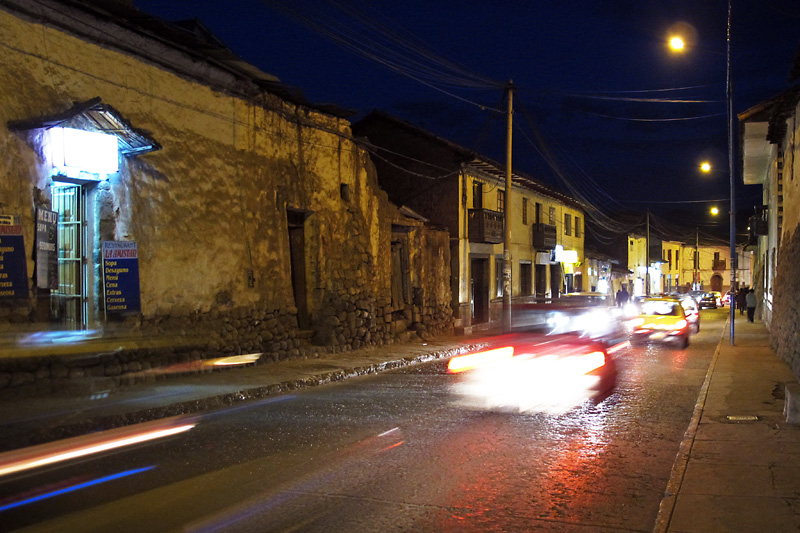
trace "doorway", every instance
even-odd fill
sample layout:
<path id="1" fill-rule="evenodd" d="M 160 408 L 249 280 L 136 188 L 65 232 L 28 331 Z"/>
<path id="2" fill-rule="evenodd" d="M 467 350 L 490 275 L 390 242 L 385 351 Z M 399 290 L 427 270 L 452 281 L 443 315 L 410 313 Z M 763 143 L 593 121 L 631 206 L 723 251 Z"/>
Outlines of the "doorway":
<path id="1" fill-rule="evenodd" d="M 545 297 L 547 292 L 547 265 L 541 264 L 536 264 L 535 267 L 535 277 L 534 277 L 536 296 L 539 297 Z"/>
<path id="2" fill-rule="evenodd" d="M 87 241 L 86 228 L 86 191 L 81 185 L 59 182 L 53 182 L 51 186 L 52 208 L 58 215 L 57 233 L 58 251 L 58 288 L 51 291 L 51 316 L 58 322 L 71 329 L 81 330 L 88 327 L 87 263 L 86 258 Z"/>
<path id="3" fill-rule="evenodd" d="M 472 259 L 470 263 L 470 277 L 471 292 L 470 296 L 472 320 L 472 324 L 479 324 L 488 322 L 489 316 L 489 276 L 488 259 L 484 258 L 482 259 Z"/>
<path id="4" fill-rule="evenodd" d="M 555 263 L 551 264 L 550 271 L 550 280 L 551 298 L 557 298 L 561 295 L 562 278 L 562 274 L 561 263 Z"/>
<path id="5" fill-rule="evenodd" d="M 291 279 L 297 313 L 298 327 L 302 329 L 308 329 L 310 324 L 308 315 L 307 294 L 306 274 L 305 233 L 304 224 L 306 217 L 306 213 L 287 209 L 287 217 L 290 252 Z"/>

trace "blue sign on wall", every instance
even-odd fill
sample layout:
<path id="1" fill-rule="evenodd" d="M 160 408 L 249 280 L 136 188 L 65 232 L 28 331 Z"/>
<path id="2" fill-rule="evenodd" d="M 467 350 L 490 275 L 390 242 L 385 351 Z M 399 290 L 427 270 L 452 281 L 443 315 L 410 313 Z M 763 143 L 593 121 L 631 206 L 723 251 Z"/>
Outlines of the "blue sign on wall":
<path id="1" fill-rule="evenodd" d="M 140 312 L 140 296 L 138 250 L 137 243 L 132 241 L 103 241 L 102 245 L 103 261 L 103 275 L 106 315 L 126 315 Z"/>
<path id="2" fill-rule="evenodd" d="M 21 224 L 12 225 L 0 224 L 0 298 L 28 298 L 29 292 L 24 241 Z"/>

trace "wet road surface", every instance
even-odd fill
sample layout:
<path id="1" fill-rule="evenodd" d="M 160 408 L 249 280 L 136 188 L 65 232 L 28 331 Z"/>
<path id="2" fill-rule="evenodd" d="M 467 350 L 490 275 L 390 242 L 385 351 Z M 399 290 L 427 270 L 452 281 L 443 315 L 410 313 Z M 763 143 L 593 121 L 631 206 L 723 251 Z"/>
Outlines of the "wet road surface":
<path id="1" fill-rule="evenodd" d="M 617 353 L 618 381 L 615 390 L 601 403 L 588 402 L 562 415 L 477 412 L 455 407 L 449 388 L 459 377 L 445 373 L 442 361 L 309 389 L 204 415 L 193 429 L 167 439 L 6 479 L 0 479 L 0 531 L 31 525 L 34 531 L 488 531 L 651 531 L 678 450 L 724 324 L 727 309 L 703 311 L 702 329 L 687 351 L 664 346 L 637 346 Z"/>

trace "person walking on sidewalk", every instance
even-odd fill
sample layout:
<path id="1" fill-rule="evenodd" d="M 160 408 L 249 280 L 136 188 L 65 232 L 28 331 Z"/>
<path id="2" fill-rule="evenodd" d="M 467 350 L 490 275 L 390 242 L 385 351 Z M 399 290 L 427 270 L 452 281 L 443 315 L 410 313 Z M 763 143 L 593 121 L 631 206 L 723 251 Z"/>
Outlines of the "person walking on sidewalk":
<path id="1" fill-rule="evenodd" d="M 746 300 L 747 288 L 741 286 L 736 294 L 736 303 L 737 307 L 740 312 L 740 315 L 744 315 L 746 308 Z"/>
<path id="2" fill-rule="evenodd" d="M 750 288 L 746 295 L 746 300 L 747 314 L 748 322 L 753 323 L 755 314 L 756 304 L 756 298 L 754 290 Z"/>

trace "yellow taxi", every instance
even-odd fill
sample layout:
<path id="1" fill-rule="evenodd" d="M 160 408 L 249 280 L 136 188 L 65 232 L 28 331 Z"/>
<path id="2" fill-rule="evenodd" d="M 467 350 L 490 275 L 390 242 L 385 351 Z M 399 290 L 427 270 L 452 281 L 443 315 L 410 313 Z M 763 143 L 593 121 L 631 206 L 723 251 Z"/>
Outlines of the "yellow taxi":
<path id="1" fill-rule="evenodd" d="M 655 342 L 676 343 L 680 347 L 686 349 L 689 345 L 689 339 L 691 332 L 691 326 L 687 317 L 687 313 L 680 301 L 676 299 L 666 298 L 646 298 L 640 304 L 639 315 L 632 319 L 631 343 L 636 344 L 648 342 Z"/>

